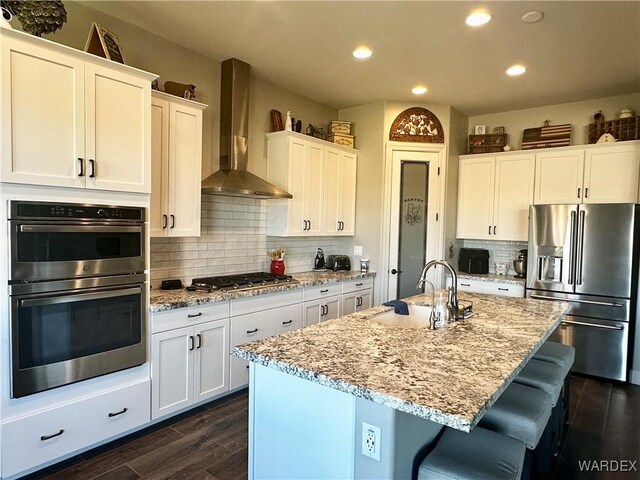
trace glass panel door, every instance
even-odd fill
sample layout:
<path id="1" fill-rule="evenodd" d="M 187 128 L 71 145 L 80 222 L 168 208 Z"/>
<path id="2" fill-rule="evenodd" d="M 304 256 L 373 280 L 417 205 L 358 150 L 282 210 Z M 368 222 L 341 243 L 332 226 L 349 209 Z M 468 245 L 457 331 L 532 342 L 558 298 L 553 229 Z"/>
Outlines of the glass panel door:
<path id="1" fill-rule="evenodd" d="M 402 161 L 400 182 L 401 188 L 400 197 L 398 231 L 399 246 L 398 251 L 398 271 L 397 298 L 404 298 L 421 293 L 415 287 L 426 262 L 427 238 L 429 162 Z"/>

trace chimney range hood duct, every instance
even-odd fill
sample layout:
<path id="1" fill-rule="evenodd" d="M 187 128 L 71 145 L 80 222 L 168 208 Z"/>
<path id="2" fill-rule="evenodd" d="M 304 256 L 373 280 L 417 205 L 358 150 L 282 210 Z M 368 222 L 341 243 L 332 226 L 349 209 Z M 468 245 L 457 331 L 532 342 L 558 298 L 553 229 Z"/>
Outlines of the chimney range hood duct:
<path id="1" fill-rule="evenodd" d="M 248 126 L 250 65 L 235 58 L 231 58 L 221 63 L 220 142 L 220 170 L 216 172 L 202 181 L 202 191 L 207 193 L 230 196 L 236 196 L 256 198 L 292 198 L 291 194 L 260 178 L 247 171 L 248 157 Z"/>

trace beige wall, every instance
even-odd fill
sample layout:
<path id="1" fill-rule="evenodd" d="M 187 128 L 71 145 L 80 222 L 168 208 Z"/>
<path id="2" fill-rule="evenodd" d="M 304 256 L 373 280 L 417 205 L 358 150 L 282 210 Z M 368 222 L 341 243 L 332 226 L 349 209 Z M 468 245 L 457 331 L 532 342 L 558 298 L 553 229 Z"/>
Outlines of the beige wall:
<path id="1" fill-rule="evenodd" d="M 513 149 L 519 149 L 523 130 L 527 128 L 542 126 L 545 120 L 550 120 L 552 125 L 567 123 L 573 124 L 571 144 L 578 145 L 587 143 L 587 125 L 593 121 L 593 114 L 601 109 L 606 119 L 618 118 L 620 110 L 628 107 L 638 114 L 640 110 L 640 93 L 630 94 L 555 105 L 469 117 L 469 133 L 473 133 L 474 126 L 480 124 L 489 126 L 489 133 L 495 126 L 504 126 L 509 136 L 509 143 Z"/>

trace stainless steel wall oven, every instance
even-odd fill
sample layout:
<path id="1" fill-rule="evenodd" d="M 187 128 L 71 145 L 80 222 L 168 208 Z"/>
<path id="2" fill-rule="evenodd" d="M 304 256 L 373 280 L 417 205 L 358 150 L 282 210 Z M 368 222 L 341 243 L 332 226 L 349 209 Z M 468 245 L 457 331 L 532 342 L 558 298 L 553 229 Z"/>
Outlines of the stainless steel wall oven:
<path id="1" fill-rule="evenodd" d="M 145 225 L 145 212 L 143 208 L 13 201 L 10 205 L 10 281 L 12 386 L 11 397 L 16 398 L 146 363 L 146 340 Z"/>

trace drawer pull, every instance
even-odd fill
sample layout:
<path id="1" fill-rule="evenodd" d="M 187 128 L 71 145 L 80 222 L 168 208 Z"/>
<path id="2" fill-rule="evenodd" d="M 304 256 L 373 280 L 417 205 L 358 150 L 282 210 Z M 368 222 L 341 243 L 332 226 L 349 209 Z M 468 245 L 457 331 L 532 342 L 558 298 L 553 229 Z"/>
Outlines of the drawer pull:
<path id="1" fill-rule="evenodd" d="M 202 316 L 202 313 L 200 312 L 196 314 L 188 314 L 187 317 L 189 318 L 193 318 L 197 317 Z"/>
<path id="2" fill-rule="evenodd" d="M 291 320 L 286 321 L 282 322 L 282 325 L 287 325 L 292 323 L 293 321 Z"/>
<path id="3" fill-rule="evenodd" d="M 470 284 L 460 283 L 461 286 L 469 287 L 471 286 Z"/>
<path id="4" fill-rule="evenodd" d="M 118 412 L 112 412 L 108 413 L 108 417 L 112 418 L 123 414 L 127 412 L 128 410 L 128 408 L 126 407 L 122 410 Z"/>
<path id="5" fill-rule="evenodd" d="M 509 288 L 504 288 L 498 287 L 498 290 L 503 291 L 509 291 Z"/>
<path id="6" fill-rule="evenodd" d="M 364 284 L 362 283 L 356 283 L 355 286 L 361 286 Z"/>
<path id="7" fill-rule="evenodd" d="M 324 289 L 320 290 L 320 293 L 326 293 L 330 290 L 328 289 Z"/>
<path id="8" fill-rule="evenodd" d="M 44 435 L 40 437 L 41 442 L 42 441 L 46 441 L 56 437 L 60 436 L 64 433 L 64 429 L 60 429 L 57 433 L 49 435 Z"/>
<path id="9" fill-rule="evenodd" d="M 248 334 L 252 334 L 258 332 L 258 329 L 256 328 L 252 330 L 247 330 L 246 333 Z"/>

